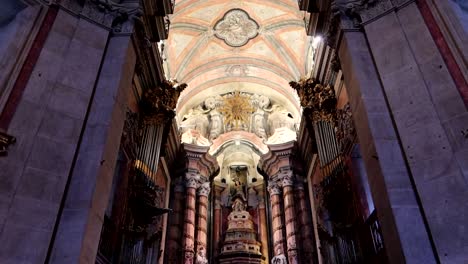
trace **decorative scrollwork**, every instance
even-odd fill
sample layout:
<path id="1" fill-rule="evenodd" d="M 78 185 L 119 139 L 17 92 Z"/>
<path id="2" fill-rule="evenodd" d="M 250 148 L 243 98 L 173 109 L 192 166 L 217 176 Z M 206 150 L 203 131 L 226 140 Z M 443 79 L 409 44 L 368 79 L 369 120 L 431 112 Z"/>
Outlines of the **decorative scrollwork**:
<path id="1" fill-rule="evenodd" d="M 337 100 L 335 96 L 333 88 L 329 85 L 325 86 L 319 83 L 312 78 L 308 79 L 302 79 L 297 82 L 293 81 L 289 83 L 292 88 L 296 90 L 300 99 L 301 105 L 304 109 L 311 112 L 312 118 L 314 122 L 322 121 L 335 122 Z"/>
<path id="2" fill-rule="evenodd" d="M 337 110 L 337 124 L 336 137 L 340 145 L 341 151 L 345 153 L 349 151 L 355 139 L 355 129 L 352 117 L 352 113 L 348 102 L 342 109 Z"/>
<path id="3" fill-rule="evenodd" d="M 0 131 L 0 156 L 6 156 L 8 153 L 8 146 L 15 143 L 16 141 L 15 137 L 12 136 Z"/>
<path id="4" fill-rule="evenodd" d="M 127 109 L 126 118 L 124 125 L 121 142 L 123 150 L 128 154 L 131 159 L 135 159 L 137 156 L 138 143 L 139 145 L 141 141 L 141 129 L 139 117 L 139 114 L 133 112 L 129 109 Z"/>
<path id="5" fill-rule="evenodd" d="M 177 101 L 181 92 L 188 86 L 184 83 L 182 84 L 178 84 L 177 81 L 169 81 L 165 80 L 160 86 L 152 89 L 148 89 L 144 94 L 140 102 L 140 106 L 142 110 L 143 116 L 143 120 L 145 124 L 163 124 L 167 122 L 172 119 L 176 115 L 174 110 L 176 107 Z"/>

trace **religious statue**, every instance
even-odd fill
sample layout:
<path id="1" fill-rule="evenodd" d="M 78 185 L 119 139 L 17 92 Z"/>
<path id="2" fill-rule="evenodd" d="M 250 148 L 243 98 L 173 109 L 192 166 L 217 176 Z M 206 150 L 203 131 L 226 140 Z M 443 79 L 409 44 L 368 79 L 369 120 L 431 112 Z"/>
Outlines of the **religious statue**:
<path id="1" fill-rule="evenodd" d="M 267 97 L 263 95 L 254 95 L 252 98 L 252 104 L 256 106 L 256 110 L 253 114 L 252 121 L 252 131 L 258 136 L 264 139 L 268 138 L 267 137 L 265 126 L 266 121 L 265 118 L 266 112 L 270 112 L 272 110 L 267 108 L 270 104 L 270 99 Z"/>
<path id="2" fill-rule="evenodd" d="M 243 202 L 241 198 L 236 198 L 233 202 L 232 207 L 233 211 L 238 211 L 236 212 L 244 211 L 246 210 L 244 201 Z"/>
<path id="3" fill-rule="evenodd" d="M 184 133 L 190 129 L 193 129 L 198 131 L 203 137 L 207 137 L 207 131 L 209 124 L 208 118 L 205 113 L 208 111 L 204 111 L 200 105 L 190 110 L 187 114 L 183 116 L 181 123 L 180 121 L 181 132 Z"/>
<path id="4" fill-rule="evenodd" d="M 196 258 L 196 262 L 194 263 L 199 264 L 208 264 L 208 261 L 206 257 L 206 253 L 204 248 L 202 247 L 198 250 Z"/>
<path id="5" fill-rule="evenodd" d="M 294 122 L 294 120 L 291 114 L 282 106 L 276 104 L 272 106 L 272 113 L 269 115 L 268 122 L 269 127 L 270 131 L 270 135 L 273 135 L 276 131 L 276 129 L 280 128 L 285 127 L 293 131 L 295 131 Z"/>
<path id="6" fill-rule="evenodd" d="M 207 109 L 208 109 L 210 118 L 210 128 L 209 139 L 212 140 L 216 139 L 218 136 L 222 134 L 223 130 L 223 119 L 221 114 L 217 109 L 221 103 L 222 98 L 218 96 L 216 97 L 210 97 L 205 100 L 204 104 Z"/>

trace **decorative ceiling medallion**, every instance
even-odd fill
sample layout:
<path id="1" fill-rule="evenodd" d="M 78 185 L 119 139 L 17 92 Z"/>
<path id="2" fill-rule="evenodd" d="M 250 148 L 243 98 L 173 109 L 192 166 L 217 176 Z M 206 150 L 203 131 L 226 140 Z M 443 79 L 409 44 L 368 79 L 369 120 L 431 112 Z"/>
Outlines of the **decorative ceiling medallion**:
<path id="1" fill-rule="evenodd" d="M 223 18 L 216 23 L 214 27 L 215 36 L 225 41 L 226 44 L 233 47 L 240 47 L 244 45 L 251 39 L 255 38 L 258 34 L 259 25 L 242 9 L 232 9 L 225 13 Z"/>
<path id="2" fill-rule="evenodd" d="M 227 96 L 223 98 L 223 105 L 219 110 L 225 117 L 225 124 L 230 127 L 237 129 L 241 128 L 242 125 L 246 125 L 249 123 L 249 119 L 251 115 L 254 111 L 254 109 L 251 104 L 249 97 L 242 94 L 241 95 L 239 91 L 235 91 L 231 96 Z"/>
<path id="3" fill-rule="evenodd" d="M 248 75 L 248 68 L 244 65 L 231 65 L 227 67 L 226 72 L 227 76 L 240 77 L 244 77 Z"/>

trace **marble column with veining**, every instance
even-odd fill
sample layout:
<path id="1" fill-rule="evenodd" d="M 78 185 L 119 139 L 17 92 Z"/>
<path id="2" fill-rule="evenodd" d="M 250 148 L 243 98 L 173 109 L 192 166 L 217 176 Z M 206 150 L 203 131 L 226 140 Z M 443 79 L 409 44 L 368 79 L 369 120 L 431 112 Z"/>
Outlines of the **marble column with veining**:
<path id="1" fill-rule="evenodd" d="M 184 234 L 183 238 L 184 264 L 193 264 L 194 256 L 194 245 L 195 227 L 195 223 L 196 191 L 199 184 L 198 182 L 200 177 L 197 173 L 193 172 L 189 172 L 185 175 L 186 191 L 186 204 L 184 222 Z"/>
<path id="2" fill-rule="evenodd" d="M 272 224 L 274 252 L 275 256 L 285 254 L 284 246 L 283 227 L 283 223 L 281 215 L 282 214 L 281 201 L 282 197 L 280 196 L 281 192 L 281 189 L 275 181 L 268 181 L 268 191 L 270 195 L 270 199 L 272 212 L 271 211 L 272 219 Z"/>
<path id="3" fill-rule="evenodd" d="M 202 257 L 206 259 L 207 245 L 207 227 L 208 205 L 208 196 L 210 192 L 210 182 L 207 181 L 200 186 L 197 191 L 198 197 L 198 209 L 197 214 L 198 212 L 197 233 L 197 255 Z"/>
<path id="4" fill-rule="evenodd" d="M 179 260 L 180 258 L 178 253 L 181 247 L 181 242 L 182 232 L 181 228 L 183 219 L 183 203 L 185 187 L 183 183 L 182 178 L 179 178 L 174 187 L 174 201 L 172 206 L 173 210 L 170 223 L 167 247 L 167 260 L 169 264 L 176 264 L 180 262 Z"/>
<path id="5" fill-rule="evenodd" d="M 299 260 L 297 244 L 296 237 L 296 213 L 294 203 L 294 188 L 293 190 L 294 182 L 292 172 L 288 172 L 287 175 L 282 176 L 281 180 L 281 184 L 283 188 L 284 210 L 285 214 L 286 234 L 287 253 L 289 264 L 298 264 Z"/>

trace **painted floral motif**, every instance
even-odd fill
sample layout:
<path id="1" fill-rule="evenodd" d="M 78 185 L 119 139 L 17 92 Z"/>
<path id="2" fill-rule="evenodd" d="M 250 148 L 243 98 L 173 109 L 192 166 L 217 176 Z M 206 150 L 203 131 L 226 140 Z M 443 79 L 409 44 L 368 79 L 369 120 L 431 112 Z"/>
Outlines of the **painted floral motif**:
<path id="1" fill-rule="evenodd" d="M 249 16 L 244 10 L 238 9 L 233 9 L 228 11 L 221 20 L 217 22 L 214 28 L 215 36 L 225 41 L 229 46 L 238 47 L 245 45 L 249 40 L 255 38 L 258 34 L 258 29 L 259 27 L 257 23 L 249 17 Z"/>

